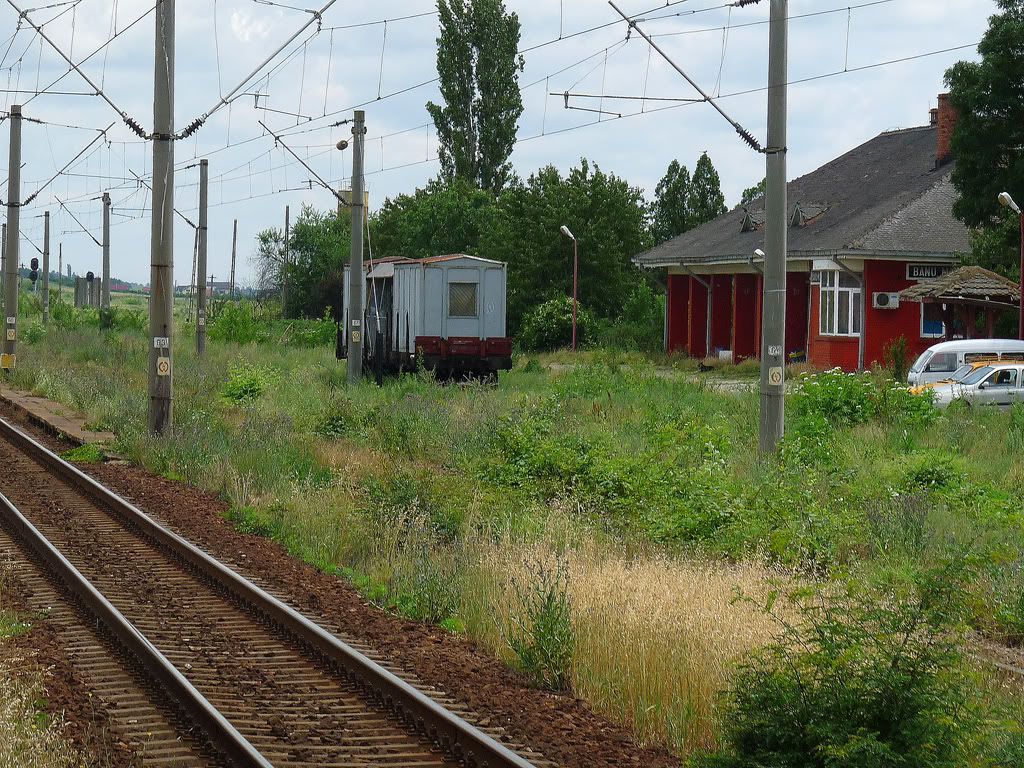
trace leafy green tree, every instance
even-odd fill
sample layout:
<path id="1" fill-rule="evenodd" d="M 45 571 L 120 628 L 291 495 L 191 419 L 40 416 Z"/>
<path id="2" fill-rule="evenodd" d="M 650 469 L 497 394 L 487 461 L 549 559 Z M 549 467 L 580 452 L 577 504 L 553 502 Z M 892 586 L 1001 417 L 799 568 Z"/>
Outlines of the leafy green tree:
<path id="1" fill-rule="evenodd" d="M 691 178 L 687 167 L 674 160 L 669 164 L 666 173 L 656 186 L 654 202 L 652 206 L 652 232 L 655 242 L 660 243 L 684 233 L 692 228 L 693 215 L 690 206 Z"/>
<path id="2" fill-rule="evenodd" d="M 713 219 L 726 212 L 725 200 L 721 187 L 719 175 L 707 153 L 703 153 L 696 164 L 689 190 L 688 207 L 692 218 L 690 227 L 695 227 Z"/>
<path id="3" fill-rule="evenodd" d="M 972 253 L 969 258 L 971 262 L 1016 280 L 1020 279 L 1020 255 L 1019 240 L 1020 234 L 1019 217 L 1010 210 L 1000 210 L 985 227 L 975 230 L 971 234 Z"/>
<path id="4" fill-rule="evenodd" d="M 278 291 L 283 279 L 287 279 L 289 296 L 287 311 L 290 316 L 322 317 L 327 309 L 336 315 L 341 309 L 344 266 L 350 257 L 351 227 L 350 217 L 346 211 L 339 217 L 335 211 L 323 213 L 305 205 L 292 227 L 290 263 L 285 267 L 282 256 L 282 232 L 278 229 L 266 229 L 257 236 L 257 249 L 253 259 L 257 274 L 257 284 L 263 291 Z"/>
<path id="5" fill-rule="evenodd" d="M 496 193 L 502 189 L 513 175 L 509 159 L 516 138 L 517 122 L 524 108 L 518 85 L 518 75 L 526 62 L 517 52 L 520 39 L 520 24 L 517 14 L 506 12 L 503 0 L 438 0 L 441 31 L 437 41 L 437 67 L 444 106 L 428 102 L 427 109 L 438 132 L 442 175 L 446 180 L 458 177 L 468 180 L 479 187 Z"/>
<path id="6" fill-rule="evenodd" d="M 765 195 L 766 191 L 766 185 L 767 179 L 765 177 L 757 184 L 744 190 L 741 196 L 740 206 L 746 205 L 756 199 Z"/>
<path id="7" fill-rule="evenodd" d="M 495 197 L 489 192 L 477 189 L 469 182 L 458 177 L 448 182 L 434 180 L 413 194 L 386 200 L 382 208 L 370 221 L 375 256 L 418 258 L 455 253 L 479 254 L 479 245 L 482 231 L 487 228 L 496 211 Z"/>
<path id="8" fill-rule="evenodd" d="M 572 243 L 559 233 L 560 225 L 567 225 L 579 241 L 579 298 L 600 319 L 616 319 L 637 282 L 644 278 L 630 259 L 651 245 L 647 224 L 647 211 L 642 191 L 614 175 L 605 173 L 585 159 L 564 178 L 553 165 L 540 169 L 523 182 L 515 182 L 498 197 L 498 213 L 481 238 L 480 255 L 508 262 L 508 314 L 510 330 L 517 331 L 527 310 L 553 298 L 572 294 Z"/>
<path id="9" fill-rule="evenodd" d="M 1024 155 L 1019 150 L 1024 144 L 1024 100 L 1021 89 L 1024 73 L 1024 0 L 996 0 L 1001 12 L 989 18 L 989 27 L 978 49 L 982 59 L 977 62 L 959 62 L 946 72 L 946 81 L 950 88 L 950 102 L 960 112 L 952 143 L 956 159 L 953 180 L 959 195 L 954 207 L 955 214 L 969 226 L 992 228 L 996 233 L 975 243 L 986 250 L 974 257 L 979 263 L 991 257 L 991 244 L 1005 235 L 1019 246 L 1019 235 L 1004 232 L 996 198 L 1001 191 L 1008 191 L 1019 201 L 1024 200 Z M 1001 259 L 993 260 L 994 267 L 1005 274 L 1010 274 Z"/>

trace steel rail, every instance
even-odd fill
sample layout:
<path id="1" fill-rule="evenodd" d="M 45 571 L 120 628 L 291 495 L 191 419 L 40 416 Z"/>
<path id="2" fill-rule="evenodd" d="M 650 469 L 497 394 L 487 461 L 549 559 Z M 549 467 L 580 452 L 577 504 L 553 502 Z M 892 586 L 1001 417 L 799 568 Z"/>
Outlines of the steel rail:
<path id="1" fill-rule="evenodd" d="M 0 419 L 0 434 L 59 476 L 113 511 L 162 547 L 259 614 L 267 621 L 304 643 L 415 728 L 427 735 L 458 759 L 478 768 L 536 768 L 533 764 L 501 744 L 281 601 L 221 563 L 191 543 L 154 520 L 145 513 L 66 461 L 5 419 Z"/>
<path id="2" fill-rule="evenodd" d="M 202 729 L 213 746 L 236 765 L 258 768 L 272 768 L 272 764 L 258 752 L 149 640 L 78 571 L 13 504 L 7 497 L 0 493 L 0 510 L 13 533 L 35 552 L 87 611 L 97 618 L 142 667 L 148 677 L 171 696 L 187 717 Z"/>

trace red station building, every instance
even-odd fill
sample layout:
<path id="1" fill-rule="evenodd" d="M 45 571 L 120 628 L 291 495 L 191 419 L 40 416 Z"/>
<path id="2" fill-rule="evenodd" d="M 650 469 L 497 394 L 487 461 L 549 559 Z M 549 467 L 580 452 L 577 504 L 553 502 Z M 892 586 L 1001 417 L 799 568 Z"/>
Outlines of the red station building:
<path id="1" fill-rule="evenodd" d="M 955 164 L 950 145 L 957 114 L 942 94 L 927 126 L 883 133 L 813 172 L 788 183 L 789 221 L 787 265 L 786 351 L 792 361 L 805 358 L 816 367 L 855 370 L 881 361 L 888 344 L 903 335 L 913 356 L 945 337 L 942 306 L 900 301 L 899 292 L 919 282 L 937 277 L 960 264 L 960 255 L 970 250 L 968 229 L 952 214 L 956 194 L 950 177 Z M 738 361 L 760 355 L 762 264 L 754 251 L 764 248 L 764 198 L 759 198 L 634 258 L 639 267 L 668 269 L 665 349 L 698 358 L 714 357 Z"/>

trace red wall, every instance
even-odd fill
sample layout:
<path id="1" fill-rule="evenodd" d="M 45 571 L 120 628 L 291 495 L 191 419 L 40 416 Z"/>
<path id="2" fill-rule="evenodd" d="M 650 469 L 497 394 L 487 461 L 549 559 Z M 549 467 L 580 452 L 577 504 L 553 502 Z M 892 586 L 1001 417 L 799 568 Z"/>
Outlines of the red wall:
<path id="1" fill-rule="evenodd" d="M 759 356 L 757 333 L 760 323 L 758 287 L 759 283 L 757 276 L 750 274 L 737 274 L 734 281 L 732 326 L 733 330 L 732 348 L 735 362 Z"/>
<path id="2" fill-rule="evenodd" d="M 732 275 L 712 275 L 707 278 L 712 286 L 713 295 L 712 318 L 712 351 L 719 349 L 731 350 L 732 332 Z"/>
<path id="3" fill-rule="evenodd" d="M 691 357 L 704 359 L 707 355 L 706 340 L 707 290 L 695 279 L 689 276 L 689 294 L 690 298 L 688 319 L 689 341 L 687 347 L 688 352 Z"/>
<path id="4" fill-rule="evenodd" d="M 823 336 L 819 334 L 820 322 L 820 292 L 818 286 L 814 286 L 811 295 L 811 326 L 809 350 L 809 360 L 816 368 L 827 369 L 838 367 L 848 371 L 855 371 L 857 367 L 859 347 L 859 339 L 855 337 L 845 337 Z"/>
<path id="5" fill-rule="evenodd" d="M 786 353 L 807 352 L 807 318 L 809 295 L 809 272 L 787 272 L 786 310 Z"/>
<path id="6" fill-rule="evenodd" d="M 668 314 L 668 352 L 685 351 L 687 346 L 687 335 L 689 314 L 689 293 L 690 277 L 682 275 L 669 275 L 667 290 Z"/>
<path id="7" fill-rule="evenodd" d="M 865 316 L 866 326 L 865 349 L 865 366 L 870 367 L 875 364 L 884 364 L 884 350 L 901 335 L 907 339 L 910 356 L 914 358 L 939 339 L 921 339 L 920 314 L 920 303 L 904 301 L 896 310 L 872 309 L 872 294 L 878 292 L 897 292 L 915 283 L 906 279 L 906 262 L 866 261 L 865 266 Z M 817 285 L 812 292 L 811 351 L 811 363 L 820 368 L 840 367 L 852 371 L 857 369 L 859 341 L 857 337 L 825 337 L 818 335 L 820 298 Z"/>
<path id="8" fill-rule="evenodd" d="M 916 283 L 906 279 L 907 262 L 866 261 L 865 270 L 867 334 L 865 344 L 865 366 L 870 367 L 875 363 L 884 364 L 884 350 L 902 334 L 907 340 L 912 359 L 941 339 L 921 339 L 921 305 L 916 302 L 902 302 L 897 310 L 872 309 L 872 294 L 876 292 L 893 292 L 902 290 Z"/>

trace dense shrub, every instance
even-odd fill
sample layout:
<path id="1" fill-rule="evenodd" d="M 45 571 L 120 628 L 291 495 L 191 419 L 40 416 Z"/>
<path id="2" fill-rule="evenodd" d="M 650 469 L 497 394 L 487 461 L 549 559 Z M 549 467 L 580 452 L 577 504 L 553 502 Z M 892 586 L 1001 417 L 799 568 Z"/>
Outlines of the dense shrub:
<path id="1" fill-rule="evenodd" d="M 906 583 L 890 583 L 876 589 L 852 583 L 840 594 L 819 593 L 799 600 L 800 620 L 785 626 L 782 637 L 742 665 L 723 712 L 722 725 L 727 747 L 719 753 L 698 761 L 700 765 L 718 768 L 954 768 L 975 764 L 982 725 L 973 681 L 967 676 L 959 648 L 965 568 L 957 562 L 916 574 Z"/>
<path id="2" fill-rule="evenodd" d="M 251 402 L 259 398 L 264 392 L 268 388 L 279 380 L 277 372 L 270 368 L 256 364 L 242 363 L 231 366 L 228 379 L 222 387 L 221 394 L 227 399 L 235 403 L 242 403 Z"/>
<path id="3" fill-rule="evenodd" d="M 664 329 L 664 296 L 655 294 L 648 284 L 642 280 L 627 299 L 620 314 L 614 321 L 603 323 L 598 335 L 599 342 L 606 347 L 631 351 L 655 352 L 662 350 Z"/>
<path id="4" fill-rule="evenodd" d="M 905 424 L 923 424 L 935 418 L 931 393 L 913 395 L 905 388 L 895 384 L 888 376 L 878 373 L 847 373 L 838 368 L 823 373 L 803 375 L 798 381 L 791 398 L 795 413 L 800 417 L 821 417 L 837 427 L 847 427 L 867 422 L 874 418 Z"/>
<path id="5" fill-rule="evenodd" d="M 268 338 L 266 323 L 256 316 L 256 308 L 252 303 L 244 301 L 231 301 L 219 306 L 215 317 L 209 320 L 207 330 L 210 340 L 225 341 L 243 344 L 249 344 L 263 341 Z"/>
<path id="6" fill-rule="evenodd" d="M 571 297 L 557 297 L 535 307 L 525 315 L 517 340 L 522 349 L 532 351 L 549 351 L 570 346 L 572 341 L 572 317 L 573 303 Z M 579 304 L 577 308 L 577 346 L 583 346 L 595 340 L 598 330 L 598 323 L 589 311 Z"/>

